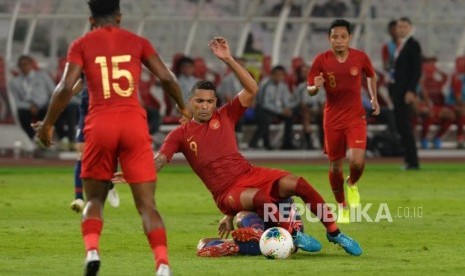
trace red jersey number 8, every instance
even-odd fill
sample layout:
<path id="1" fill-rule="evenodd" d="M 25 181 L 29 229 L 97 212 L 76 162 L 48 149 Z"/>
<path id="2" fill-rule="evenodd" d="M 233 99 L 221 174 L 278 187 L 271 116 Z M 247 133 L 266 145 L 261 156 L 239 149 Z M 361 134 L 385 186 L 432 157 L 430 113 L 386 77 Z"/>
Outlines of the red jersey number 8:
<path id="1" fill-rule="evenodd" d="M 330 87 L 333 88 L 337 87 L 336 86 L 336 79 L 334 75 L 328 75 Z"/>
<path id="2" fill-rule="evenodd" d="M 115 80 L 122 78 L 126 78 L 129 84 L 127 89 L 122 89 L 118 83 L 113 82 L 112 86 L 115 92 L 119 95 L 123 97 L 127 97 L 131 96 L 134 90 L 134 81 L 133 77 L 129 71 L 124 69 L 119 69 L 119 64 L 124 62 L 128 62 L 132 59 L 130 55 L 123 55 L 119 56 L 111 56 L 112 72 L 112 79 Z M 95 58 L 95 63 L 99 64 L 101 70 L 103 91 L 105 100 L 111 97 L 110 88 L 109 70 L 108 67 L 107 60 L 105 56 L 99 56 Z"/>

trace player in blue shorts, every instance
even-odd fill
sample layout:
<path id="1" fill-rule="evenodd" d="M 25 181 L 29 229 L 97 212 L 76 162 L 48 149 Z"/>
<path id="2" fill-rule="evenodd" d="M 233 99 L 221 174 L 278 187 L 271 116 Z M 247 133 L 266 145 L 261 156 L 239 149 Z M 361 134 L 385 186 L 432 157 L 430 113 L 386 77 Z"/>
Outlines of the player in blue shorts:
<path id="1" fill-rule="evenodd" d="M 259 241 L 261 236 L 265 230 L 271 227 L 280 226 L 276 223 L 272 222 L 265 222 L 257 213 L 246 211 L 240 211 L 235 217 L 237 229 L 231 232 L 232 239 L 225 239 L 228 237 L 220 230 L 220 238 L 204 238 L 200 240 L 197 246 L 197 255 L 201 257 L 220 257 L 240 254 L 241 255 L 260 255 Z M 285 204 L 283 209 L 286 210 L 287 217 L 285 216 L 286 219 L 290 219 L 292 223 L 298 231 L 303 232 L 304 228 L 300 214 L 293 204 L 294 203 L 292 198 L 288 198 L 280 201 L 278 204 Z"/>
<path id="2" fill-rule="evenodd" d="M 74 171 L 74 176 L 75 198 L 71 204 L 71 209 L 76 212 L 80 213 L 83 209 L 85 204 L 83 194 L 83 185 L 82 180 L 80 176 L 81 172 L 81 158 L 84 151 L 85 143 L 84 136 L 84 132 L 85 120 L 88 110 L 89 100 L 88 91 L 85 83 L 81 83 L 75 86 L 75 90 L 78 92 L 82 90 L 81 94 L 81 103 L 79 109 L 79 119 L 78 128 L 76 136 L 76 149 L 78 154 L 76 163 Z M 109 190 L 107 198 L 109 203 L 112 207 L 117 208 L 120 203 L 119 196 L 113 184 L 112 188 Z"/>

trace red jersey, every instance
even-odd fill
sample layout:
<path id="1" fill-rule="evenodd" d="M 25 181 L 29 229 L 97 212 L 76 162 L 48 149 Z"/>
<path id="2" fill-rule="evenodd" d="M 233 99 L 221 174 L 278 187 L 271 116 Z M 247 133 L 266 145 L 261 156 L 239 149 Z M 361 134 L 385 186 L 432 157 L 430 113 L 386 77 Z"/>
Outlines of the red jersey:
<path id="1" fill-rule="evenodd" d="M 234 127 L 246 110 L 241 104 L 237 95 L 232 101 L 224 105 L 212 114 L 212 118 L 206 123 L 201 124 L 192 120 L 192 121 L 178 127 L 168 134 L 160 150 L 167 158 L 170 162 L 174 153 L 182 152 L 192 168 L 200 178 L 215 198 L 232 187 L 238 178 L 250 170 L 252 166 L 239 152 L 236 144 Z"/>
<path id="2" fill-rule="evenodd" d="M 133 111 L 135 107 L 141 110 L 137 94 L 140 78 L 142 61 L 145 60 L 156 52 L 148 40 L 119 27 L 112 26 L 110 27 L 102 27 L 91 31 L 81 38 L 78 39 L 73 42 L 68 53 L 68 62 L 81 66 L 84 72 L 89 93 L 89 114 L 99 111 L 127 110 L 128 107 Z"/>
<path id="3" fill-rule="evenodd" d="M 318 55 L 314 61 L 309 72 L 307 81 L 309 86 L 314 86 L 314 78 L 322 72 L 325 80 L 324 85 L 326 96 L 326 100 L 324 112 L 324 126 L 330 129 L 342 129 L 347 127 L 355 118 L 359 118 L 365 116 L 365 112 L 362 104 L 361 93 L 361 83 L 363 71 L 367 77 L 373 77 L 375 74 L 373 67 L 367 55 L 363 52 L 355 49 L 349 48 L 349 54 L 347 60 L 341 63 L 336 58 L 331 49 Z"/>
<path id="4" fill-rule="evenodd" d="M 447 74 L 438 70 L 434 67 L 434 71 L 423 71 L 422 77 L 420 81 L 420 86 L 422 90 L 426 93 L 431 101 L 435 105 L 441 106 L 445 104 L 445 97 L 443 93 L 443 89 L 447 82 Z"/>

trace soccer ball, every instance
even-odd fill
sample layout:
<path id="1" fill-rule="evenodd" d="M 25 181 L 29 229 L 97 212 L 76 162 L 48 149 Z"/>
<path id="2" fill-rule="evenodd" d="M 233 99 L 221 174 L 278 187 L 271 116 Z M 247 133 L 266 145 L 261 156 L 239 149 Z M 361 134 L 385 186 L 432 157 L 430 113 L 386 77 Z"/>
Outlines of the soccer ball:
<path id="1" fill-rule="evenodd" d="M 259 244 L 261 253 L 267 258 L 272 259 L 285 259 L 289 257 L 294 250 L 293 238 L 289 232 L 283 228 L 279 227 L 273 227 L 266 230 L 261 236 Z"/>

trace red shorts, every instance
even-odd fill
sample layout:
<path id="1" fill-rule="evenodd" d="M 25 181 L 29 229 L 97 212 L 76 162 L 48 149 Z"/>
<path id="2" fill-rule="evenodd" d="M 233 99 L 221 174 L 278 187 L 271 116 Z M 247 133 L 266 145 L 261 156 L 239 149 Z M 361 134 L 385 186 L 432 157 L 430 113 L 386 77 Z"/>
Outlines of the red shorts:
<path id="1" fill-rule="evenodd" d="M 327 154 L 330 161 L 339 160 L 337 159 L 345 158 L 347 149 L 354 148 L 366 150 L 366 120 L 363 118 L 359 118 L 361 119 L 354 120 L 352 124 L 348 124 L 347 128 L 335 130 L 329 129 L 325 127 L 324 131 L 325 135 L 324 152 Z"/>
<path id="2" fill-rule="evenodd" d="M 248 173 L 243 175 L 226 191 L 220 195 L 215 197 L 215 201 L 221 212 L 227 215 L 234 215 L 244 210 L 240 202 L 240 194 L 247 189 L 258 189 L 268 196 L 267 202 L 272 203 L 280 199 L 272 197 L 271 192 L 274 184 L 278 182 L 283 177 L 290 174 L 289 172 L 277 169 L 258 167 L 252 167 Z"/>
<path id="3" fill-rule="evenodd" d="M 444 105 L 434 105 L 432 109 L 433 115 L 433 120 L 437 123 L 439 123 L 441 120 L 441 113 L 446 112 L 444 111 L 450 110 L 448 111 L 452 113 L 454 112 L 454 108 L 452 106 Z"/>
<path id="4" fill-rule="evenodd" d="M 156 174 L 151 145 L 151 139 L 149 134 L 145 112 L 135 112 L 134 111 L 124 111 L 100 113 L 87 117 L 84 130 L 85 134 L 86 144 L 84 154 L 82 160 L 82 168 L 81 177 L 105 181 L 110 180 L 113 176 L 119 160 L 125 178 L 127 182 L 132 184 L 137 183 L 156 181 Z"/>

